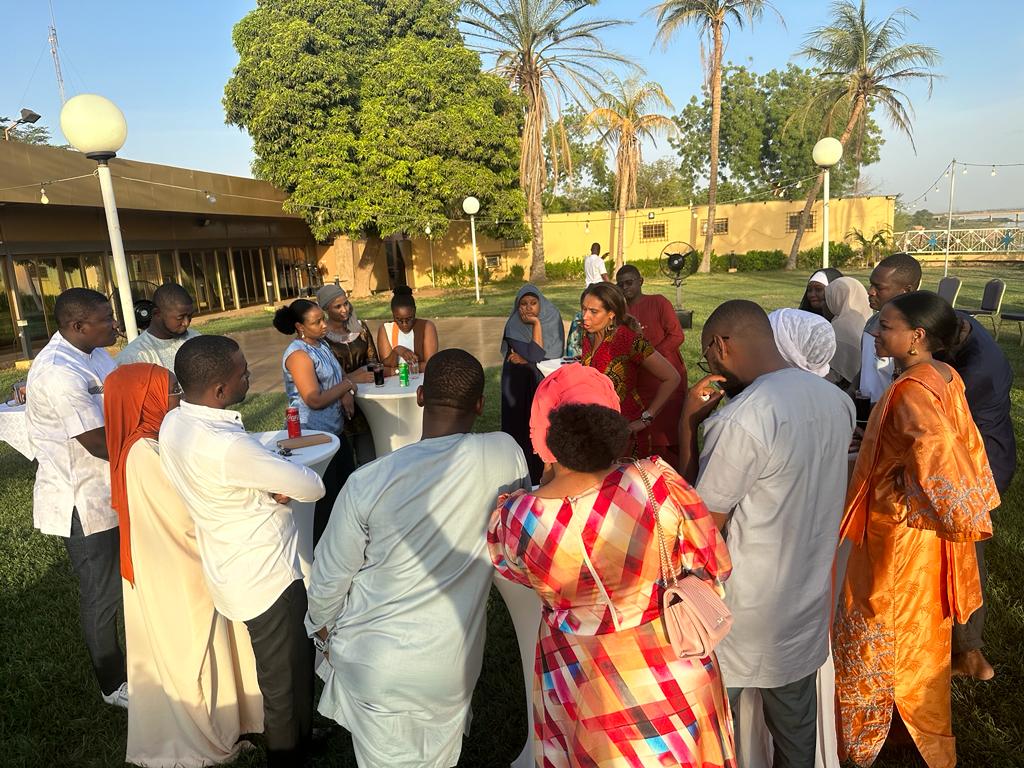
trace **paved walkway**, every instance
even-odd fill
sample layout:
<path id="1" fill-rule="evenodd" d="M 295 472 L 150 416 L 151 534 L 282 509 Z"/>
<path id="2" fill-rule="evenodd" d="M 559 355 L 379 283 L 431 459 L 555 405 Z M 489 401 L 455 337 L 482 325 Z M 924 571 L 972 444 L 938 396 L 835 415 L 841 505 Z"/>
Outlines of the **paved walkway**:
<path id="1" fill-rule="evenodd" d="M 438 330 L 440 348 L 462 348 L 477 357 L 485 368 L 500 365 L 502 361 L 500 345 L 505 318 L 440 318 L 434 320 Z M 281 368 L 281 355 L 291 339 L 270 328 L 230 334 L 239 344 L 248 361 L 251 374 L 250 390 L 253 394 L 284 391 Z M 375 331 L 378 325 L 378 321 L 368 321 L 370 328 Z"/>

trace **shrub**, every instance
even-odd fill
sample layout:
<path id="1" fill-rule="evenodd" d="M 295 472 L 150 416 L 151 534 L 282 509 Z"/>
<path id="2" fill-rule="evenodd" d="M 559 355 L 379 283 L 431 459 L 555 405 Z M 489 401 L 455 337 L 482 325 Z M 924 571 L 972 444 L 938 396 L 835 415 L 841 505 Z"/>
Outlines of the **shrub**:
<path id="1" fill-rule="evenodd" d="M 546 276 L 550 280 L 577 281 L 582 281 L 584 277 L 583 259 L 569 259 L 561 262 L 551 263 L 545 263 Z"/>
<path id="2" fill-rule="evenodd" d="M 459 265 L 440 268 L 436 272 L 436 283 L 439 288 L 459 288 L 472 287 L 474 283 L 474 276 L 472 264 L 459 263 Z M 481 284 L 489 282 L 491 278 L 489 269 L 482 266 L 479 275 Z"/>
<path id="3" fill-rule="evenodd" d="M 857 263 L 860 254 L 847 243 L 843 242 L 830 242 L 829 253 L 830 266 L 840 269 Z M 798 269 L 812 271 L 820 267 L 822 260 L 822 249 L 821 245 L 798 251 L 797 264 Z"/>
<path id="4" fill-rule="evenodd" d="M 519 264 L 514 264 L 510 269 L 508 275 L 503 279 L 509 282 L 523 282 L 525 277 L 525 268 Z"/>

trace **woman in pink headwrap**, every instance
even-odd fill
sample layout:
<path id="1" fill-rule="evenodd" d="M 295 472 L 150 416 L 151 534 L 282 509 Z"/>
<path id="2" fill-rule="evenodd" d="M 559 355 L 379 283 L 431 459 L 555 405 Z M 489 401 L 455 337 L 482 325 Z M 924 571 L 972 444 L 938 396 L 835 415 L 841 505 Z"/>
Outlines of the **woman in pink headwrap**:
<path id="1" fill-rule="evenodd" d="M 703 502 L 680 476 L 660 459 L 621 464 L 618 459 L 629 439 L 629 427 L 609 378 L 594 369 L 576 364 L 563 366 L 539 384 L 532 407 L 531 436 L 535 452 L 549 465 L 543 484 L 532 493 L 518 492 L 501 501 L 492 518 L 487 538 L 492 561 L 502 577 L 535 589 L 543 604 L 533 688 L 535 763 L 547 766 L 603 765 L 735 767 L 732 723 L 715 656 L 683 661 L 673 653 L 661 617 L 659 530 L 642 473 L 650 482 L 672 569 L 693 572 L 720 590 L 731 569 L 727 549 Z"/>

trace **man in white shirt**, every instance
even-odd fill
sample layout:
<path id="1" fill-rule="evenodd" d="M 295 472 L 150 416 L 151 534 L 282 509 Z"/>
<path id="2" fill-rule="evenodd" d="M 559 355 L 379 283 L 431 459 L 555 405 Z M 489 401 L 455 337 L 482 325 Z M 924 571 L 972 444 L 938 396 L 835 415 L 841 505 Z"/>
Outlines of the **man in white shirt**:
<path id="1" fill-rule="evenodd" d="M 684 471 L 726 535 L 734 570 L 726 586 L 726 600 L 735 620 L 731 631 L 716 650 L 737 723 L 739 697 L 745 687 L 760 689 L 765 721 L 774 739 L 775 765 L 814 768 L 817 724 L 816 671 L 828 658 L 832 569 L 847 484 L 847 453 L 856 420 L 852 400 L 835 385 L 811 373 L 788 366 L 778 351 L 766 313 L 754 302 L 735 300 L 724 303 L 710 315 L 702 333 L 702 356 L 713 375 L 705 377 L 691 391 L 684 406 L 681 430 Z M 704 421 L 704 441 L 697 472 L 696 428 Z M 716 414 L 710 415 L 725 390 L 730 400 Z"/>
<path id="2" fill-rule="evenodd" d="M 310 503 L 324 496 L 324 484 L 314 471 L 270 452 L 245 430 L 239 413 L 228 408 L 242 401 L 250 385 L 247 362 L 236 342 L 224 336 L 199 336 L 186 342 L 176 355 L 175 372 L 184 393 L 179 407 L 166 416 L 160 429 L 161 463 L 166 475 L 181 496 L 195 524 L 196 538 L 205 578 L 216 609 L 227 618 L 247 624 L 257 665 L 257 677 L 264 700 L 264 733 L 270 766 L 299 766 L 304 761 L 312 731 L 312 684 L 314 651 L 303 627 L 307 603 L 299 564 L 296 527 L 287 503 L 292 499 Z"/>
<path id="3" fill-rule="evenodd" d="M 600 244 L 596 242 L 592 244 L 590 254 L 584 259 L 585 283 L 585 288 L 593 284 L 603 282 L 610 282 L 610 280 L 605 263 L 600 254 Z"/>
<path id="4" fill-rule="evenodd" d="M 878 322 L 878 314 L 884 304 L 897 295 L 918 290 L 922 279 L 921 267 L 918 261 L 907 253 L 896 253 L 880 261 L 871 273 L 868 291 L 869 305 L 876 314 L 867 321 L 862 339 L 862 360 L 859 391 L 873 403 L 878 402 L 893 381 L 893 358 L 879 358 L 876 354 L 874 345 Z"/>
<path id="5" fill-rule="evenodd" d="M 187 340 L 200 334 L 189 327 L 194 313 L 193 299 L 181 285 L 166 282 L 155 291 L 153 297 L 154 309 L 149 327 L 143 331 L 118 354 L 116 360 L 117 366 L 141 362 L 156 364 L 173 371 L 175 354 Z"/>
<path id="6" fill-rule="evenodd" d="M 112 307 L 103 293 L 74 287 L 62 293 L 55 302 L 54 313 L 59 329 L 33 361 L 27 380 L 26 423 L 38 461 L 33 496 L 33 524 L 43 533 L 62 537 L 79 584 L 81 625 L 92 663 L 105 702 L 127 708 L 127 678 L 125 658 L 118 638 L 117 613 L 122 601 L 117 513 L 111 507 L 109 466 L 104 424 L 103 382 L 115 366 L 105 347 L 115 344 L 117 333 Z"/>
<path id="7" fill-rule="evenodd" d="M 347 481 L 316 551 L 309 586 L 308 628 L 331 662 L 318 710 L 351 731 L 358 764 L 364 768 L 413 768 L 456 765 L 469 719 L 469 707 L 483 657 L 487 599 L 493 572 L 486 546 L 486 529 L 498 496 L 529 485 L 529 471 L 521 448 L 505 433 L 469 434 L 483 407 L 484 374 L 479 362 L 464 350 L 446 349 L 432 356 L 416 401 L 424 409 L 422 439 L 357 470 Z"/>

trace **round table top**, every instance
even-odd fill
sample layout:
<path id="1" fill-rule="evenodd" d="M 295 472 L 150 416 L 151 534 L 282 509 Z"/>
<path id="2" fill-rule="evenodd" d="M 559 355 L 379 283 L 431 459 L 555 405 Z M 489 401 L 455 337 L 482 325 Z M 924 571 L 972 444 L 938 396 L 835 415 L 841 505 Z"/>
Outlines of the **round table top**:
<path id="1" fill-rule="evenodd" d="M 303 429 L 303 436 L 314 434 L 325 434 L 332 440 L 328 443 L 324 443 L 292 450 L 291 455 L 285 458 L 306 466 L 311 466 L 319 463 L 331 457 L 340 448 L 340 441 L 337 436 L 327 432 Z M 259 432 L 251 433 L 260 443 L 272 451 L 277 452 L 277 441 L 287 439 L 287 430 Z"/>
<path id="2" fill-rule="evenodd" d="M 377 386 L 372 382 L 359 384 L 355 399 L 378 400 L 410 398 L 415 398 L 417 389 L 423 382 L 423 373 L 414 376 L 410 375 L 409 385 L 404 387 L 399 385 L 399 379 L 398 375 L 386 377 L 384 386 Z"/>
<path id="3" fill-rule="evenodd" d="M 19 404 L 12 400 L 0 404 L 0 413 L 26 413 L 26 404 Z"/>

